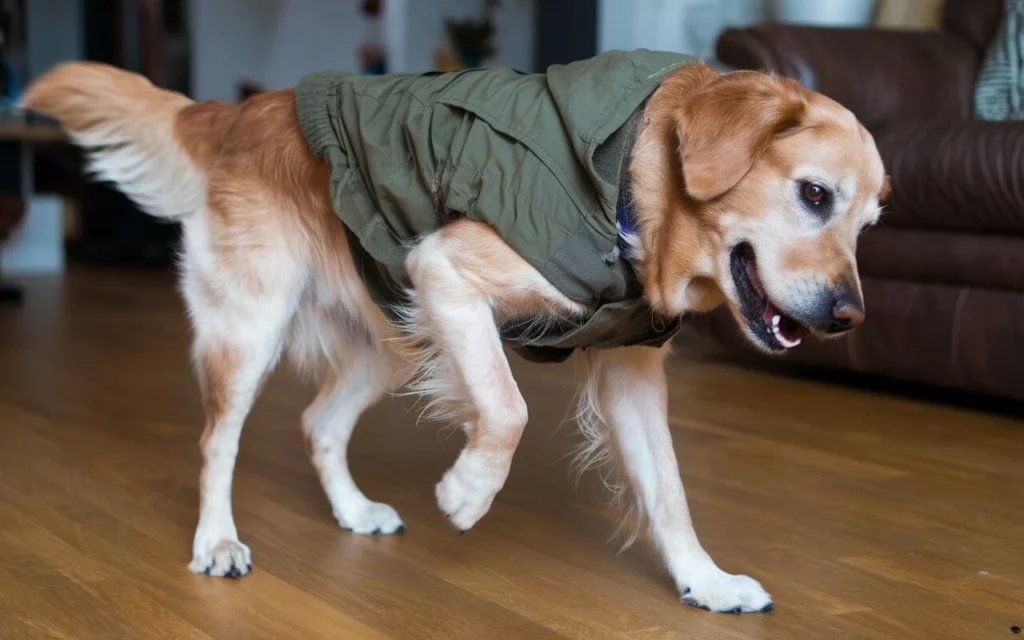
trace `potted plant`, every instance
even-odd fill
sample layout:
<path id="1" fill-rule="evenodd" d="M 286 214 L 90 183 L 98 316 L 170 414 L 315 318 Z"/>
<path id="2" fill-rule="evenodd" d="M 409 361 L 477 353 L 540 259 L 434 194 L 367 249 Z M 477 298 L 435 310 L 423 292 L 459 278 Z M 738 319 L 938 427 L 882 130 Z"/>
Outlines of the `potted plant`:
<path id="1" fill-rule="evenodd" d="M 445 26 L 449 41 L 454 53 L 465 68 L 477 67 L 495 54 L 495 49 L 493 41 L 495 29 L 494 24 L 494 15 L 500 4 L 500 0 L 484 0 L 482 16 L 477 19 L 472 18 L 461 20 L 445 20 Z"/>

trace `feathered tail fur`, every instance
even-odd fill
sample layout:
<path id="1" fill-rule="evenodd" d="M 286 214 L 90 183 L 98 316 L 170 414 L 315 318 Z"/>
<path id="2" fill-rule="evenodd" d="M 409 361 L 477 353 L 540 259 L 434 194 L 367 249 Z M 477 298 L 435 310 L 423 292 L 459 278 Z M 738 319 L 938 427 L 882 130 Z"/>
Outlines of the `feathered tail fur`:
<path id="1" fill-rule="evenodd" d="M 56 67 L 31 85 L 21 101 L 25 108 L 46 114 L 58 120 L 75 143 L 88 151 L 90 171 L 99 179 L 113 183 L 147 213 L 161 218 L 180 219 L 197 210 L 204 200 L 207 171 L 219 154 L 220 142 L 238 107 L 220 102 L 196 103 L 184 95 L 158 88 L 143 76 L 99 63 L 71 62 Z"/>

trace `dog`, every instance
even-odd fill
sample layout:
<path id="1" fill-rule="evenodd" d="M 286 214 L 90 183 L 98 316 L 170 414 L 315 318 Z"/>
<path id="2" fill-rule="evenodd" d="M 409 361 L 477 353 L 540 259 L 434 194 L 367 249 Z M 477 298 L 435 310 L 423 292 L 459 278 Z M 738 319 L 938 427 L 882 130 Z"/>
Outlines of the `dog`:
<path id="1" fill-rule="evenodd" d="M 243 422 L 264 379 L 286 349 L 300 370 L 318 377 L 321 390 L 301 418 L 313 462 L 339 525 L 356 534 L 397 534 L 406 528 L 393 507 L 366 498 L 349 473 L 345 450 L 359 415 L 385 394 L 405 388 L 426 398 L 435 415 L 464 426 L 468 441 L 435 488 L 440 509 L 459 531 L 468 530 L 485 515 L 505 481 L 528 415 L 503 349 L 503 341 L 528 347 L 555 327 L 580 326 L 595 314 L 595 302 L 570 296 L 508 240 L 522 229 L 501 232 L 473 209 L 488 190 L 499 186 L 516 195 L 514 215 L 527 217 L 550 193 L 517 188 L 536 165 L 549 147 L 526 127 L 484 128 L 489 144 L 510 144 L 520 153 L 512 169 L 476 172 L 463 205 L 453 207 L 440 163 L 423 188 L 439 212 L 436 228 L 402 239 L 401 270 L 390 272 L 404 294 L 396 316 L 371 293 L 367 277 L 377 264 L 334 201 L 343 191 L 328 152 L 313 153 L 293 89 L 264 92 L 241 103 L 199 102 L 155 87 L 143 77 L 100 64 L 75 62 L 58 66 L 29 87 L 22 104 L 58 119 L 75 142 L 91 152 L 91 167 L 149 213 L 183 224 L 181 284 L 194 330 L 194 362 L 207 418 L 203 434 L 200 506 L 190 571 L 237 578 L 252 570 L 250 549 L 238 539 L 229 492 Z M 331 109 L 362 101 L 352 136 L 394 97 L 411 110 L 424 102 L 420 90 L 444 92 L 461 82 L 486 84 L 486 95 L 514 103 L 516 123 L 540 113 L 559 91 L 581 91 L 578 101 L 615 105 L 635 100 L 636 123 L 611 181 L 630 194 L 625 218 L 606 183 L 581 211 L 612 211 L 619 246 L 602 255 L 611 268 L 628 262 L 649 325 L 727 305 L 752 343 L 769 354 L 783 352 L 811 334 L 830 338 L 862 324 L 865 314 L 855 256 L 858 234 L 878 220 L 889 186 L 873 137 L 848 109 L 790 80 L 750 71 L 720 73 L 695 60 L 641 72 L 634 59 L 599 57 L 598 66 L 551 69 L 546 76 L 476 71 L 414 77 L 399 91 L 383 91 L 370 80 L 343 80 Z M 614 459 L 628 482 L 638 511 L 685 603 L 716 612 L 766 612 L 774 607 L 769 595 L 754 578 L 726 573 L 705 553 L 694 531 L 668 429 L 665 361 L 671 330 L 657 338 L 581 349 L 587 375 L 581 387 L 579 421 L 585 440 L 582 463 Z M 379 195 L 395 174 L 358 163 L 349 203 L 362 196 L 370 217 L 401 199 Z M 431 102 L 432 116 L 459 118 L 450 139 L 475 135 L 487 110 L 450 99 L 442 112 Z M 420 149 L 402 132 L 380 128 L 411 156 Z M 610 79 L 618 73 L 636 84 L 619 91 Z M 387 126 L 411 128 L 422 117 Z M 541 331 L 508 332 L 523 323 Z M 516 103 L 523 91 L 536 91 L 534 98 Z"/>

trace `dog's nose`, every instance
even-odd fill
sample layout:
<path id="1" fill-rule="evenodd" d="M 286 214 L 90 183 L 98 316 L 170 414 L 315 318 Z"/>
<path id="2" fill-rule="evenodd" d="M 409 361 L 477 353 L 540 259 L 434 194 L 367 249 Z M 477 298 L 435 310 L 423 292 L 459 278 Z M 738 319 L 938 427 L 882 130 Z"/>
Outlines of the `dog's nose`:
<path id="1" fill-rule="evenodd" d="M 832 314 L 833 319 L 828 329 L 829 333 L 840 333 L 851 329 L 863 323 L 865 319 L 865 314 L 863 303 L 856 297 L 849 294 L 843 294 L 838 297 L 833 305 Z"/>

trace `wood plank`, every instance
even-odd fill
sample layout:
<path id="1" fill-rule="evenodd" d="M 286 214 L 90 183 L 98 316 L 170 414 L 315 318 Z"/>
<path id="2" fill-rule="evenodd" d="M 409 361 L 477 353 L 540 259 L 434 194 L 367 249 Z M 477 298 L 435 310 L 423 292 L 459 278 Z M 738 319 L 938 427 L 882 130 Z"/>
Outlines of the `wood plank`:
<path id="1" fill-rule="evenodd" d="M 574 388 L 574 364 L 542 366 L 513 362 L 532 416 L 507 485 L 484 520 L 466 536 L 457 536 L 434 505 L 433 486 L 461 447 L 462 435 L 441 436 L 434 425 L 417 425 L 408 400 L 388 399 L 366 414 L 352 442 L 352 472 L 369 496 L 394 504 L 410 528 L 405 536 L 379 539 L 353 536 L 338 529 L 307 459 L 297 419 L 313 390 L 286 373 L 277 373 L 255 407 L 243 438 L 234 492 L 238 527 L 254 553 L 255 573 L 238 582 L 211 579 L 186 572 L 196 511 L 202 412 L 189 366 L 188 329 L 171 277 L 160 272 L 73 271 L 63 280 L 29 280 L 25 305 L 0 311 L 0 638 L 573 638 L 586 639 L 751 638 L 1011 638 L 1010 626 L 1024 624 L 1024 463 L 1024 429 L 1018 416 L 935 404 L 750 370 L 705 358 L 672 361 L 670 422 L 699 535 L 725 569 L 754 574 L 775 597 L 776 611 L 762 616 L 717 616 L 682 606 L 654 554 L 642 544 L 618 554 L 600 480 L 588 474 L 575 486 L 567 461 L 576 438 L 563 422 Z"/>

